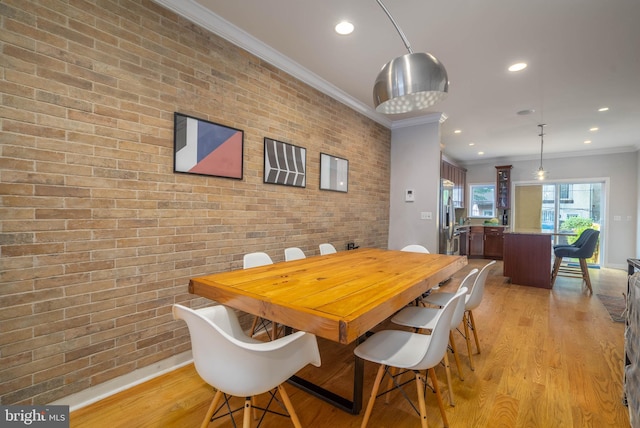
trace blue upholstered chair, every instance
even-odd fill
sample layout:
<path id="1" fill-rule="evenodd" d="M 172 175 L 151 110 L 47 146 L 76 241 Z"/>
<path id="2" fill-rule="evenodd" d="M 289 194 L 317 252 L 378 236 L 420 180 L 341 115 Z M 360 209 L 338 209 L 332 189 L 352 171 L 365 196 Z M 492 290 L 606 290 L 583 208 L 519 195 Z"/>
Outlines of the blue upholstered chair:
<path id="1" fill-rule="evenodd" d="M 587 229 L 581 234 L 576 243 L 586 234 L 586 236 L 579 245 L 561 246 L 554 247 L 554 256 L 555 254 L 554 268 L 552 274 L 552 287 L 554 284 L 557 276 L 562 276 L 582 278 L 588 289 L 591 295 L 593 292 L 586 260 L 593 256 L 599 237 L 599 231 L 592 229 Z M 563 258 L 568 258 L 579 259 L 579 263 L 580 267 L 574 267 L 568 264 L 561 265 Z"/>
<path id="2" fill-rule="evenodd" d="M 597 232 L 596 230 L 592 229 L 585 229 L 580 235 L 576 241 L 572 244 L 558 244 L 553 246 L 554 250 L 557 248 L 570 247 L 582 247 L 584 244 L 593 233 L 593 232 Z"/>

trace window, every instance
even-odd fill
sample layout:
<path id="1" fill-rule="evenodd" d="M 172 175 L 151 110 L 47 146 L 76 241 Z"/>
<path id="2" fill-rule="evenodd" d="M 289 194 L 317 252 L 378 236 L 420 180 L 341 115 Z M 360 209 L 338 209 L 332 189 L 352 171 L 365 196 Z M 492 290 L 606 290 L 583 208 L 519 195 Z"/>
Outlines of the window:
<path id="1" fill-rule="evenodd" d="M 474 217 L 491 218 L 495 217 L 495 184 L 483 185 L 470 185 L 469 213 L 469 217 Z"/>
<path id="2" fill-rule="evenodd" d="M 569 184 L 560 184 L 559 187 L 560 202 L 563 203 L 573 203 L 573 185 Z"/>

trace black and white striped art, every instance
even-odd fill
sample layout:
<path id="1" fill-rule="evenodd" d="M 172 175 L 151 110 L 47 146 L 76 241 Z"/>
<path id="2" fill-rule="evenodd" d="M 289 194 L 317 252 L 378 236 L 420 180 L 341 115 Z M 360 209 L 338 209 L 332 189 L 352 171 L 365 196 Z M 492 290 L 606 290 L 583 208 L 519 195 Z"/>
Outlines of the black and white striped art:
<path id="1" fill-rule="evenodd" d="M 306 150 L 307 149 L 264 137 L 264 182 L 298 187 L 306 187 Z"/>

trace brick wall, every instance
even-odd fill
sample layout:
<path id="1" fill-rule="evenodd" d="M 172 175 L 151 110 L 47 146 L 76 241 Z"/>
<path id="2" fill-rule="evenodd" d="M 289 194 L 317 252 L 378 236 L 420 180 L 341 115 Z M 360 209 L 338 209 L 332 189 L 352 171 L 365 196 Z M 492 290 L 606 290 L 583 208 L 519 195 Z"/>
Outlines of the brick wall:
<path id="1" fill-rule="evenodd" d="M 0 3 L 1 90 L 0 223 L 0 404 L 47 403 L 188 350 L 189 340 L 184 324 L 172 320 L 170 308 L 176 302 L 200 307 L 208 302 L 187 294 L 189 277 L 241 267 L 244 252 L 267 251 L 276 262 L 282 260 L 285 246 L 299 246 L 309 255 L 317 254 L 319 242 L 333 242 L 340 251 L 350 239 L 362 246 L 385 247 L 388 235 L 390 131 L 225 41 L 149 1 L 66 1 L 4 0 Z M 244 179 L 238 180 L 173 173 L 173 115 L 176 111 L 244 130 Z M 307 148 L 307 188 L 263 184 L 263 140 L 265 136 Z M 318 190 L 320 151 L 349 159 L 349 190 L 348 194 Z"/>

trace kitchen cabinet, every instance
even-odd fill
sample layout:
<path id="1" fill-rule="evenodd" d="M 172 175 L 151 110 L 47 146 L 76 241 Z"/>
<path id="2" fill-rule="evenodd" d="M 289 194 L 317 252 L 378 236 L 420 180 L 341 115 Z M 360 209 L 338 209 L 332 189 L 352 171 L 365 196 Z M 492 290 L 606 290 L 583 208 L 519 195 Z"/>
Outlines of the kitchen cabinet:
<path id="1" fill-rule="evenodd" d="M 503 166 L 496 166 L 496 172 L 497 176 L 496 183 L 496 210 L 505 210 L 510 209 L 510 195 L 511 177 L 511 173 L 512 165 L 505 165 Z"/>
<path id="2" fill-rule="evenodd" d="M 484 227 L 480 226 L 471 226 L 470 229 L 469 234 L 468 257 L 473 258 L 484 258 Z"/>
<path id="3" fill-rule="evenodd" d="M 452 196 L 455 209 L 456 208 L 464 208 L 464 200 L 466 184 L 466 169 L 456 166 L 445 161 L 441 161 L 441 178 L 454 182 L 454 187 Z"/>
<path id="4" fill-rule="evenodd" d="M 504 235 L 503 236 L 504 227 L 484 227 L 484 257 L 490 259 L 494 259 L 501 260 L 503 257 Z"/>
<path id="5" fill-rule="evenodd" d="M 552 236 L 548 234 L 537 233 L 508 233 L 504 235 L 504 254 L 503 275 L 511 279 L 511 283 L 550 289 L 551 281 Z"/>
<path id="6" fill-rule="evenodd" d="M 481 258 L 501 260 L 503 257 L 504 232 L 504 227 L 478 226 L 471 226 L 469 230 L 468 249 L 467 256 L 470 258 Z"/>
<path id="7" fill-rule="evenodd" d="M 464 227 L 459 229 L 459 251 L 460 255 L 468 255 L 468 250 L 469 232 L 467 227 Z"/>

